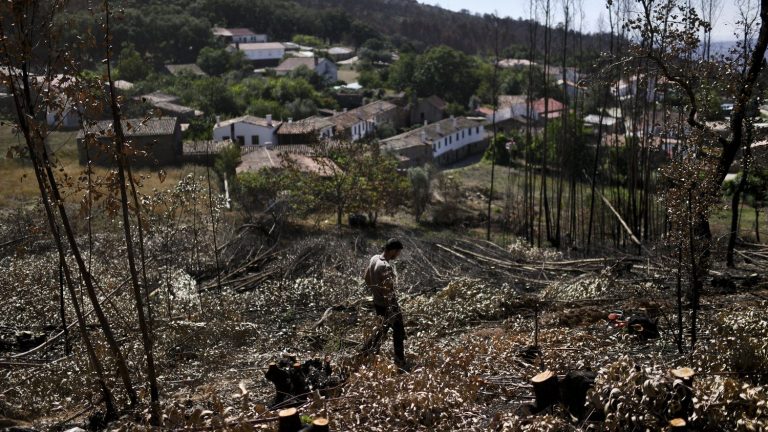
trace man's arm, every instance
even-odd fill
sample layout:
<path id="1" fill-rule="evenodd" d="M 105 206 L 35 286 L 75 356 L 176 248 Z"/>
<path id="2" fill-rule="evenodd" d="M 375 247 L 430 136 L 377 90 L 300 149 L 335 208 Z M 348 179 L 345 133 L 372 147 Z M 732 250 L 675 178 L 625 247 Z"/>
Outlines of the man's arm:
<path id="1" fill-rule="evenodd" d="M 371 271 L 371 267 L 372 266 L 368 265 L 365 270 L 363 276 L 366 286 L 370 286 L 371 284 L 371 277 L 370 273 Z"/>
<path id="2" fill-rule="evenodd" d="M 393 303 L 397 301 L 395 290 L 395 274 L 392 268 L 387 267 L 385 271 L 381 280 L 382 290 L 391 302 Z"/>

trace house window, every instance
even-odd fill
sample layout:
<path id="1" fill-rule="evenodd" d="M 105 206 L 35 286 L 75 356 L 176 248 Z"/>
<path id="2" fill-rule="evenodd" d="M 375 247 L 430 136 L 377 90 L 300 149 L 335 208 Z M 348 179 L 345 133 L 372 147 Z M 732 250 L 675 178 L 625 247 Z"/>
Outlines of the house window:
<path id="1" fill-rule="evenodd" d="M 457 131 L 456 136 L 458 142 L 459 139 L 459 134 Z"/>
<path id="2" fill-rule="evenodd" d="M 461 138 L 464 138 L 465 136 L 465 134 L 464 136 L 465 132 L 463 129 L 461 133 Z"/>
<path id="3" fill-rule="evenodd" d="M 472 129 L 470 129 L 472 128 L 468 129 L 468 135 L 470 135 L 471 137 L 472 133 Z"/>
<path id="4" fill-rule="evenodd" d="M 230 136 L 223 136 L 222 139 L 223 141 L 230 140 Z"/>
<path id="5" fill-rule="evenodd" d="M 244 140 L 244 136 L 237 136 L 236 138 L 239 145 L 242 146 L 243 146 L 245 141 Z"/>
<path id="6" fill-rule="evenodd" d="M 432 143 L 434 144 L 432 144 L 433 152 L 437 150 L 437 148 L 436 144 Z"/>
<path id="7" fill-rule="evenodd" d="M 452 136 L 449 136 L 448 138 L 448 142 L 449 144 L 452 143 Z"/>
<path id="8" fill-rule="evenodd" d="M 257 135 L 252 135 L 251 138 L 251 145 L 259 145 L 259 136 Z"/>
<path id="9" fill-rule="evenodd" d="M 476 127 L 476 133 L 480 134 L 479 133 L 479 127 Z"/>

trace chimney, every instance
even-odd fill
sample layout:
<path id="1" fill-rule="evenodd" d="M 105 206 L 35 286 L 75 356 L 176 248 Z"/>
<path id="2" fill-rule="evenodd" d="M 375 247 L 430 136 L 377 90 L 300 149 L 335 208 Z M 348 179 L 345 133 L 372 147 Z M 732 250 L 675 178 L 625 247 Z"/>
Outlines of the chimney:
<path id="1" fill-rule="evenodd" d="M 272 121 L 272 114 L 267 114 L 266 117 L 266 121 L 268 126 L 271 127 L 273 122 Z"/>
<path id="2" fill-rule="evenodd" d="M 218 114 L 215 118 L 216 122 L 216 126 L 218 126 L 221 120 L 221 116 L 219 115 Z"/>
<path id="3" fill-rule="evenodd" d="M 426 127 L 428 124 L 428 120 L 424 120 L 424 126 Z"/>
<path id="4" fill-rule="evenodd" d="M 454 129 L 457 127 L 457 120 L 454 115 L 451 115 L 452 125 Z"/>
<path id="5" fill-rule="evenodd" d="M 441 128 L 441 126 L 439 122 L 437 123 L 436 124 L 436 129 L 438 134 L 441 133 L 442 133 Z"/>
<path id="6" fill-rule="evenodd" d="M 288 118 L 288 123 L 291 124 L 289 123 L 293 123 L 293 118 L 291 117 Z"/>
<path id="7" fill-rule="evenodd" d="M 425 143 L 426 143 L 427 139 L 426 130 L 423 130 L 423 128 L 420 134 L 421 136 L 421 141 Z"/>
<path id="8" fill-rule="evenodd" d="M 347 108 L 343 108 L 343 112 L 345 113 L 349 110 Z"/>

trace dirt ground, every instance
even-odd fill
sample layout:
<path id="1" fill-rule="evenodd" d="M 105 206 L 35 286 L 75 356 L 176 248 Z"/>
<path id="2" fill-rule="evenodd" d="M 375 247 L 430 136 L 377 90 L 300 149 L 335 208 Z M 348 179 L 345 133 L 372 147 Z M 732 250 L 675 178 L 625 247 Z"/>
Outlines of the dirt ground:
<path id="1" fill-rule="evenodd" d="M 299 360 L 328 359 L 338 385 L 292 399 L 304 418 L 329 417 L 333 430 L 552 430 L 663 430 L 672 418 L 684 416 L 699 430 L 759 430 L 768 427 L 765 388 L 768 365 L 768 321 L 763 314 L 768 303 L 768 288 L 761 262 L 741 263 L 739 271 L 717 269 L 710 274 L 699 318 L 697 348 L 691 352 L 689 302 L 683 298 L 684 352 L 677 351 L 676 273 L 663 256 L 641 258 L 617 253 L 605 258 L 566 257 L 556 251 L 531 248 L 513 240 L 500 245 L 475 238 L 382 227 L 375 231 L 313 231 L 292 226 L 278 240 L 248 229 L 245 234 L 221 236 L 219 263 L 225 269 L 218 279 L 211 273 L 212 253 L 202 253 L 203 271 L 183 235 L 165 242 L 162 229 L 149 235 L 149 278 L 153 281 L 152 312 L 164 428 L 194 430 L 275 430 L 274 418 L 280 406 L 274 406 L 275 388 L 263 374 L 269 365 L 291 355 Z M 39 430 L 63 430 L 73 426 L 97 427 L 101 404 L 74 327 L 68 335 L 73 354 L 65 356 L 63 338 L 30 355 L 19 355 L 59 332 L 57 261 L 44 237 L 36 236 L 0 250 L 0 292 L 5 300 L 0 305 L 0 419 L 16 419 Z M 396 265 L 401 306 L 406 320 L 406 350 L 412 372 L 403 374 L 393 363 L 390 337 L 377 355 L 360 356 L 357 349 L 377 325 L 360 277 L 362 267 L 383 241 L 393 235 L 404 239 L 406 248 Z M 104 293 L 101 298 L 133 371 L 133 380 L 143 401 L 147 399 L 140 345 L 120 247 L 106 234 L 96 243 L 92 268 Z M 561 376 L 573 371 L 593 371 L 596 376 L 580 417 L 560 404 L 538 413 L 530 379 L 544 369 Z M 646 341 L 607 322 L 607 314 L 619 310 L 630 316 L 645 316 L 658 322 L 660 337 Z M 691 405 L 686 406 L 670 370 L 688 366 L 696 371 Z M 149 411 L 144 404 L 108 426 L 112 430 L 145 429 Z M 114 369 L 96 327 L 90 327 L 102 357 Z M 113 371 L 108 378 L 122 405 L 126 401 Z"/>

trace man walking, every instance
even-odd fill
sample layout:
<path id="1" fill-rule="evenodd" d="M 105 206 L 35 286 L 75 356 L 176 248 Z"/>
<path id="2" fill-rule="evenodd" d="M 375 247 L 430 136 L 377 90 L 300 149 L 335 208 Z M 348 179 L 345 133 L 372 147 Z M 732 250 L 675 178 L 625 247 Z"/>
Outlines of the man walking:
<path id="1" fill-rule="evenodd" d="M 367 287 L 371 290 L 376 314 L 383 318 L 383 323 L 366 342 L 363 348 L 363 353 L 378 352 L 380 346 L 390 327 L 393 331 L 394 356 L 395 364 L 401 369 L 408 371 L 409 367 L 405 359 L 404 350 L 404 341 L 406 337 L 403 321 L 403 317 L 397 301 L 395 288 L 396 282 L 396 274 L 391 264 L 399 255 L 403 248 L 402 242 L 394 238 L 387 241 L 382 254 L 375 255 L 371 258 L 368 266 L 365 271 L 364 278 Z"/>

